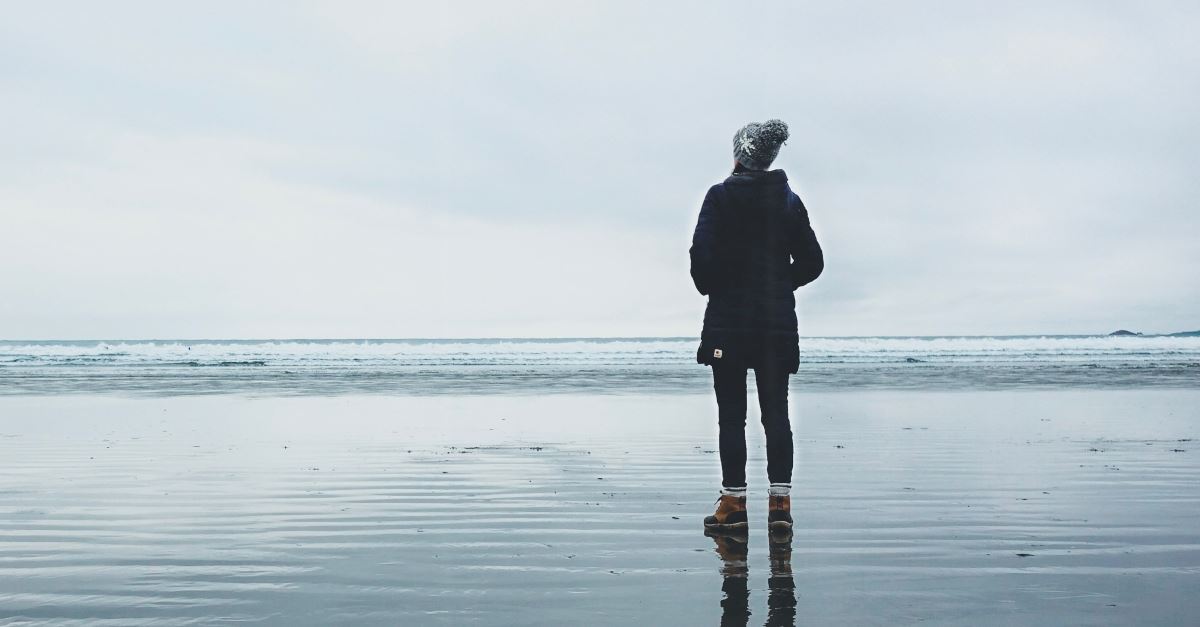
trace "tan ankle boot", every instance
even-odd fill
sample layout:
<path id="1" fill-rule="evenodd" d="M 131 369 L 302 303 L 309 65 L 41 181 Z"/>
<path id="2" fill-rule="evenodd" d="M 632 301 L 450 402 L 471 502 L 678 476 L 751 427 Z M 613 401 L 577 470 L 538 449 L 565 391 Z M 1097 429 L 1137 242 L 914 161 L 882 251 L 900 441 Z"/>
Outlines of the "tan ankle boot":
<path id="1" fill-rule="evenodd" d="M 769 495 L 768 516 L 768 527 L 772 530 L 780 530 L 791 529 L 793 522 L 790 512 L 790 496 L 783 496 Z"/>
<path id="2" fill-rule="evenodd" d="M 738 497 L 729 495 L 721 495 L 717 502 L 717 508 L 713 515 L 706 516 L 704 520 L 705 527 L 711 528 L 734 529 L 743 529 L 748 527 L 748 523 L 745 496 Z"/>

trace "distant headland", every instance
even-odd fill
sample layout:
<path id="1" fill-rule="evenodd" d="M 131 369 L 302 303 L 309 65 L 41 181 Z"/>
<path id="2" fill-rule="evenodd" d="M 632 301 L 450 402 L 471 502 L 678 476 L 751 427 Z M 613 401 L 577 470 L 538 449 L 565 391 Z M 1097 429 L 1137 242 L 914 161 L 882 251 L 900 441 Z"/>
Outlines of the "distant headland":
<path id="1" fill-rule="evenodd" d="M 1189 331 L 1166 334 L 1149 334 L 1152 336 L 1177 337 L 1200 337 L 1200 330 Z M 1123 329 L 1118 330 L 1108 334 L 1108 336 L 1115 336 L 1119 337 L 1126 336 L 1144 336 L 1144 333 L 1131 331 Z"/>

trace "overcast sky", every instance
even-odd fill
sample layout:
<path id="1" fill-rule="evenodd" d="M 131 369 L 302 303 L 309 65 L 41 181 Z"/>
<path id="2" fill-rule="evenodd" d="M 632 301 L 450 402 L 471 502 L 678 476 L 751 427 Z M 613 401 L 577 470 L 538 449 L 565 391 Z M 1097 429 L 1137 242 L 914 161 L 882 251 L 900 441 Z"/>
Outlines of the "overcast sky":
<path id="1" fill-rule="evenodd" d="M 802 335 L 832 335 L 1174 331 L 1200 328 L 1200 39 L 1200 5 L 1193 2 L 697 3 L 558 2 L 202 3 L 10 3 L 0 32 L 0 338 L 420 337 L 698 335 L 705 300 L 691 287 L 687 251 L 700 200 L 730 170 L 732 133 L 744 123 L 778 117 L 789 123 L 792 137 L 776 160 L 806 204 L 827 258 L 826 274 L 799 292 Z"/>

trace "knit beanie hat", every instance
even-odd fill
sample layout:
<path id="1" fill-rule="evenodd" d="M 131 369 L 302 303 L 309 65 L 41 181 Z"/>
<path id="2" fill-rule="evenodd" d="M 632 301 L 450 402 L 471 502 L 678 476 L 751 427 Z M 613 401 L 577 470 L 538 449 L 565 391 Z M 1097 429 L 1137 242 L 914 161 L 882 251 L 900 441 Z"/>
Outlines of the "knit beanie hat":
<path id="1" fill-rule="evenodd" d="M 752 170 L 767 170 L 778 154 L 780 146 L 790 137 L 787 124 L 777 119 L 771 119 L 761 123 L 750 123 L 744 126 L 735 133 L 733 140 L 733 153 L 736 160 L 745 167 Z"/>

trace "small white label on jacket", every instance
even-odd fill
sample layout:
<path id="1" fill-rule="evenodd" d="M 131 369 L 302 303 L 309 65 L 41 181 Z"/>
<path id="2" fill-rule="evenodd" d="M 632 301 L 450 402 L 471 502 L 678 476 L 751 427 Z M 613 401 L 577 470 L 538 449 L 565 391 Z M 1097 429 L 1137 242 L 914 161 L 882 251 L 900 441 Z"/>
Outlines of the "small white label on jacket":
<path id="1" fill-rule="evenodd" d="M 722 358 L 723 354 L 723 353 L 722 349 L 714 349 L 713 353 L 713 357 L 716 358 Z"/>

